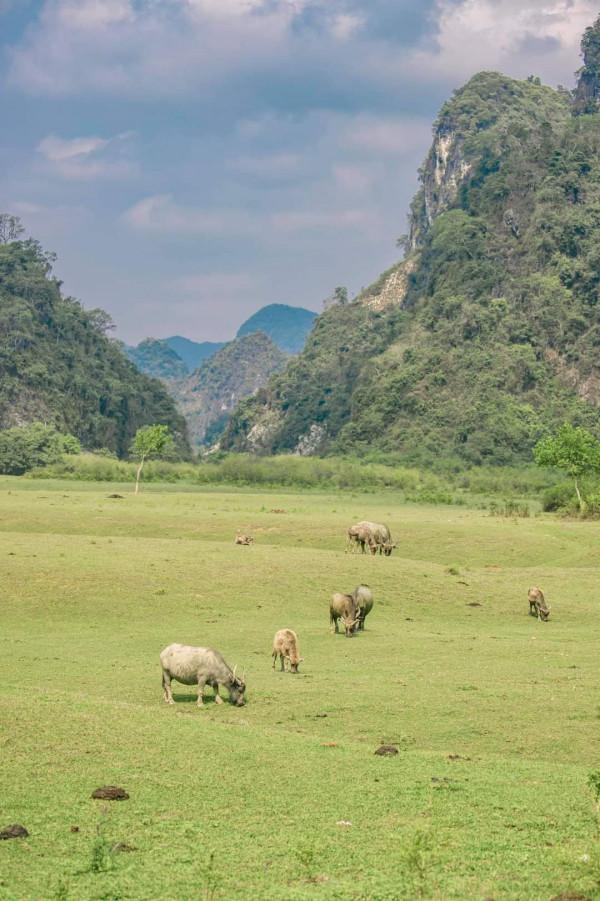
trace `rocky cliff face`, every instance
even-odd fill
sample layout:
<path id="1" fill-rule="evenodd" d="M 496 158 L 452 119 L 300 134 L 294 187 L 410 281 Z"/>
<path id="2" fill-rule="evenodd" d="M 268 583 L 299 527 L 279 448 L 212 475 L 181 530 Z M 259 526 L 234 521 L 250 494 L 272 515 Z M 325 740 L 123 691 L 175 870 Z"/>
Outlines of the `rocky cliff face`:
<path id="1" fill-rule="evenodd" d="M 587 29 L 582 39 L 581 48 L 584 64 L 578 74 L 578 84 L 575 92 L 574 107 L 575 114 L 594 114 L 600 107 L 600 18 L 599 16 L 594 25 Z"/>
<path id="2" fill-rule="evenodd" d="M 254 394 L 266 384 L 271 375 L 283 369 L 288 358 L 265 334 L 258 332 L 229 343 L 203 364 L 185 380 L 174 385 L 172 389 L 180 410 L 186 418 L 193 443 L 199 446 L 213 443 L 226 425 L 231 413 L 242 399 Z"/>

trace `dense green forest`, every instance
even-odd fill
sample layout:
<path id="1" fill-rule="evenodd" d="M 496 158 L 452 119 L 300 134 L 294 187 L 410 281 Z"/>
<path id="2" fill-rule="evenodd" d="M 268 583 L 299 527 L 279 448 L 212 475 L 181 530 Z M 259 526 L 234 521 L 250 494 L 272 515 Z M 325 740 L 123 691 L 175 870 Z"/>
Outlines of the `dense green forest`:
<path id="1" fill-rule="evenodd" d="M 101 310 L 86 311 L 75 299 L 62 296 L 59 281 L 51 276 L 52 258 L 34 240 L 21 240 L 18 232 L 13 239 L 0 243 L 0 430 L 40 421 L 73 435 L 87 448 L 105 448 L 121 455 L 125 454 L 138 427 L 155 421 L 171 427 L 180 456 L 188 456 L 189 447 L 185 422 L 161 383 L 139 373 L 123 353 L 119 344 L 108 337 L 110 318 Z"/>
<path id="2" fill-rule="evenodd" d="M 494 72 L 479 73 L 444 105 L 435 124 L 433 146 L 421 170 L 421 187 L 412 205 L 405 258 L 349 304 L 336 304 L 318 319 L 302 354 L 255 396 L 240 404 L 222 441 L 223 448 L 264 452 L 290 451 L 401 454 L 404 460 L 422 464 L 455 459 L 457 464 L 512 463 L 529 460 L 536 440 L 565 419 L 600 434 L 600 321 L 600 203 L 599 20 L 583 37 L 584 64 L 575 94 L 542 86 L 536 77 L 520 82 Z"/>

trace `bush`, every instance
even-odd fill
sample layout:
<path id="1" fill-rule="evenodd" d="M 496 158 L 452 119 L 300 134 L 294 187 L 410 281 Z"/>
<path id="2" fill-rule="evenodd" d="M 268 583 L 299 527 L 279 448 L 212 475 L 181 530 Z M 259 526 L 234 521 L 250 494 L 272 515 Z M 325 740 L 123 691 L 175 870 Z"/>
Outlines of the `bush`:
<path id="1" fill-rule="evenodd" d="M 64 454 L 78 454 L 81 450 L 79 441 L 71 435 L 63 435 L 52 426 L 39 422 L 25 426 L 12 428 L 0 431 L 0 473 L 11 475 L 21 475 L 37 467 L 59 462 Z"/>
<path id="2" fill-rule="evenodd" d="M 577 506 L 577 499 L 572 483 L 565 482 L 550 487 L 545 490 L 542 496 L 542 507 L 545 512 L 553 512 L 570 509 Z"/>

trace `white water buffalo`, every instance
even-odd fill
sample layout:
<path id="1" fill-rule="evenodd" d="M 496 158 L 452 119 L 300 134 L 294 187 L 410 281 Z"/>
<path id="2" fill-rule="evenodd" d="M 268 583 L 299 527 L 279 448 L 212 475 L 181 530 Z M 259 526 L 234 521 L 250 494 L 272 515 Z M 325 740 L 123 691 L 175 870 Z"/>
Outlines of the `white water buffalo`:
<path id="1" fill-rule="evenodd" d="M 332 596 L 330 604 L 330 622 L 332 625 L 332 630 L 339 634 L 338 621 L 340 618 L 345 629 L 345 634 L 348 638 L 352 636 L 358 622 L 356 601 L 352 595 L 341 594 L 336 592 Z"/>
<path id="2" fill-rule="evenodd" d="M 197 685 L 198 693 L 198 706 L 203 706 L 203 691 L 206 683 L 214 689 L 216 703 L 223 703 L 219 693 L 219 686 L 223 686 L 228 690 L 230 702 L 238 706 L 245 705 L 244 693 L 246 688 L 244 680 L 236 677 L 236 667 L 232 670 L 219 652 L 210 648 L 171 644 L 161 652 L 160 659 L 162 670 L 162 681 L 165 701 L 170 704 L 174 703 L 171 688 L 171 679 L 186 685 Z"/>
<path id="3" fill-rule="evenodd" d="M 296 633 L 290 629 L 281 629 L 274 636 L 272 653 L 274 670 L 278 654 L 279 655 L 281 664 L 281 671 L 285 672 L 285 659 L 289 660 L 291 673 L 298 673 L 298 665 L 304 659 L 299 656 L 297 637 Z"/>
<path id="4" fill-rule="evenodd" d="M 392 543 L 391 534 L 388 527 L 384 524 L 367 521 L 362 521 L 348 528 L 348 545 L 360 546 L 362 552 L 365 553 L 365 547 L 369 548 L 371 554 L 375 555 L 379 549 L 380 554 L 384 554 L 389 557 L 396 545 Z"/>
<path id="5" fill-rule="evenodd" d="M 530 615 L 536 616 L 541 621 L 547 621 L 549 618 L 550 610 L 545 600 L 544 595 L 540 588 L 534 586 L 528 590 L 528 597 L 530 608 Z"/>
<path id="6" fill-rule="evenodd" d="M 366 617 L 372 609 L 374 601 L 371 589 L 366 584 L 361 584 L 355 588 L 352 595 L 355 601 L 357 609 L 357 622 L 356 631 L 363 631 Z"/>

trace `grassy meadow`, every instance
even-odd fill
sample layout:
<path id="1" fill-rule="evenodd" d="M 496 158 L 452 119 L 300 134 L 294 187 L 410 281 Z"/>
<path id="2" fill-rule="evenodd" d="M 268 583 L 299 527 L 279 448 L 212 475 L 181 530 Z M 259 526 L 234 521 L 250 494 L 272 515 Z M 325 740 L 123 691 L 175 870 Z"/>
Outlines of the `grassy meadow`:
<path id="1" fill-rule="evenodd" d="M 547 899 L 569 892 L 600 899 L 600 838 L 588 776 L 600 767 L 599 691 L 600 523 L 563 520 L 546 515 L 514 520 L 463 507 L 409 505 L 394 494 L 299 493 L 150 485 L 135 499 L 130 485 L 1 479 L 0 484 L 0 828 L 19 822 L 29 830 L 29 839 L 0 842 L 0 899 L 20 899 L 386 899 L 446 898 Z M 175 707 L 163 704 L 158 653 L 172 641 L 213 646 L 247 672 L 247 707 L 215 706 L 207 688 L 205 709 L 198 711 L 194 689 L 174 684 Z M 328 602 L 332 590 L 349 591 L 362 580 L 373 588 L 376 603 L 364 633 L 348 640 L 329 631 Z M 363 517 L 387 522 L 399 547 L 390 558 L 344 554 L 346 526 Z M 272 671 L 270 653 L 273 633 L 286 625 L 297 631 L 304 661 L 297 676 Z M 527 588 L 541 585 L 553 612 L 547 625 L 528 616 Z M 90 799 L 91 791 L 104 783 L 125 787 L 131 799 L 111 804 Z M 381 743 L 398 745 L 397 757 L 378 757 L 373 753 Z M 251 548 L 233 545 L 237 529 L 255 536 Z"/>

